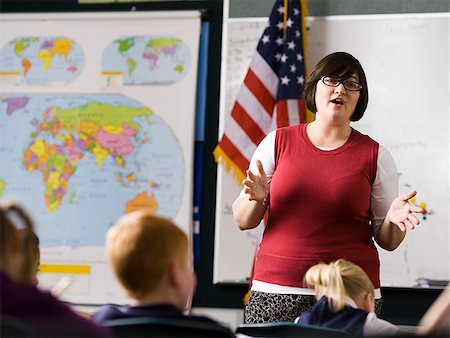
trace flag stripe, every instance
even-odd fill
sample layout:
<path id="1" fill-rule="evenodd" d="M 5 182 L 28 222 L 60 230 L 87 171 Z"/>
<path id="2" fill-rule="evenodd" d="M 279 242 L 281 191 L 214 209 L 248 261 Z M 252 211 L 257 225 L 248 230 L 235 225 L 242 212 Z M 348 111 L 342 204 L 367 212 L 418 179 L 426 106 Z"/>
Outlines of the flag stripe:
<path id="1" fill-rule="evenodd" d="M 287 124 L 291 125 L 295 125 L 299 123 L 300 122 L 300 118 L 298 106 L 298 101 L 300 100 L 287 100 L 287 106 L 289 123 Z"/>
<path id="2" fill-rule="evenodd" d="M 236 102 L 231 114 L 232 117 L 236 122 L 245 132 L 253 142 L 256 146 L 264 138 L 265 134 L 258 125 L 247 112 L 238 102 Z"/>
<path id="3" fill-rule="evenodd" d="M 294 125 L 299 123 L 299 117 L 298 106 L 297 104 L 298 100 L 286 100 L 287 108 L 288 120 L 289 120 L 288 124 L 290 125 Z"/>
<path id="4" fill-rule="evenodd" d="M 249 89 L 245 86 L 243 86 L 237 97 L 237 100 L 242 107 L 251 117 L 259 127 L 261 129 L 267 134 L 275 128 L 274 122 L 271 116 L 264 108 L 258 100 Z M 272 112 L 273 108 L 269 111 Z M 273 100 L 273 105 L 275 102 Z"/>
<path id="5" fill-rule="evenodd" d="M 233 162 L 237 165 L 242 172 L 245 173 L 249 165 L 249 161 L 239 150 L 235 145 L 227 136 L 228 135 L 223 135 L 220 145 L 223 151 L 233 158 Z"/>
<path id="6" fill-rule="evenodd" d="M 235 120 L 231 118 L 227 126 L 227 131 L 226 135 L 235 145 L 239 147 L 240 151 L 249 161 L 256 148 L 256 146 L 246 133 L 243 130 Z"/>
<path id="7" fill-rule="evenodd" d="M 277 127 L 284 127 L 289 125 L 288 110 L 287 104 L 287 100 L 280 100 L 277 102 L 276 109 L 276 113 Z"/>
<path id="8" fill-rule="evenodd" d="M 303 99 L 301 100 L 297 100 L 298 109 L 299 113 L 300 122 L 305 122 L 307 121 L 306 112 L 306 104 L 304 100 Z"/>
<path id="9" fill-rule="evenodd" d="M 265 86 L 271 94 L 272 97 L 276 98 L 277 96 L 279 80 L 277 76 L 264 58 L 257 52 L 255 52 L 252 63 L 251 62 L 250 69 L 251 71 L 258 75 L 259 78 L 263 79 Z"/>
<path id="10" fill-rule="evenodd" d="M 252 94 L 260 103 L 269 116 L 272 116 L 275 103 L 275 99 L 271 92 L 267 89 L 265 85 L 256 75 L 250 68 L 244 82 L 246 87 L 249 89 Z"/>

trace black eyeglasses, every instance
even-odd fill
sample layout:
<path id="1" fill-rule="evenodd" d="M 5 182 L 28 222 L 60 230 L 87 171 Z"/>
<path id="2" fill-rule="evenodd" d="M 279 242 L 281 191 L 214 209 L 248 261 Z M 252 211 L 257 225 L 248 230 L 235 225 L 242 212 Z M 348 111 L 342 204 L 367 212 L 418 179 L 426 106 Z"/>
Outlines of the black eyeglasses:
<path id="1" fill-rule="evenodd" d="M 344 86 L 344 88 L 350 91 L 357 91 L 361 90 L 363 86 L 358 82 L 350 80 L 345 80 L 345 81 L 336 77 L 328 76 L 322 76 L 321 81 L 326 85 L 332 87 L 336 87 L 340 85 L 342 83 Z"/>

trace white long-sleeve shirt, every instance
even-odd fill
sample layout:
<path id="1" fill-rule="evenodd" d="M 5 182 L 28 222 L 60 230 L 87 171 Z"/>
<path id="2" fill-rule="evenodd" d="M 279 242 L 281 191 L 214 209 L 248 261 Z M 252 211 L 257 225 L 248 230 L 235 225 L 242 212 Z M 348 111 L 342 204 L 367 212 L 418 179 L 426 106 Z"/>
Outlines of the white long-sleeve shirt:
<path id="1" fill-rule="evenodd" d="M 376 177 L 372 185 L 371 200 L 371 224 L 375 233 L 384 220 L 391 203 L 398 195 L 398 172 L 394 161 L 391 155 L 387 149 L 381 145 L 379 146 Z M 261 142 L 256 149 L 251 159 L 249 168 L 253 173 L 257 173 L 256 161 L 260 159 L 269 182 L 275 171 L 275 145 L 276 129 L 267 135 Z M 252 290 L 263 292 L 289 294 L 302 294 L 313 295 L 313 290 L 309 289 L 283 286 L 254 280 L 252 283 Z M 381 294 L 379 289 L 375 289 L 375 298 L 381 298 Z M 239 198 L 245 198 L 245 194 L 242 190 Z M 333 150 L 333 148 L 326 148 L 320 147 L 321 150 Z"/>

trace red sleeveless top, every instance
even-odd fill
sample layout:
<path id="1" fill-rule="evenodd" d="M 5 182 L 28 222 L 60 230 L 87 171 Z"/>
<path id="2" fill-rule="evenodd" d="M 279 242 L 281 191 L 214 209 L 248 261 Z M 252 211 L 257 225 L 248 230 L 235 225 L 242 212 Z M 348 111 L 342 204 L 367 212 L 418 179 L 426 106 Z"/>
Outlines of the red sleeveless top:
<path id="1" fill-rule="evenodd" d="M 303 277 L 309 267 L 319 262 L 328 262 L 341 258 L 348 260 L 358 265 L 367 273 L 375 288 L 379 288 L 379 257 L 372 238 L 373 230 L 369 222 L 371 187 L 376 175 L 379 143 L 353 129 L 349 138 L 345 144 L 334 150 L 324 151 L 317 148 L 311 143 L 306 133 L 306 123 L 294 126 L 277 129 L 275 141 L 275 171 L 271 181 L 267 223 L 255 262 L 254 279 L 261 281 L 285 286 L 306 287 L 303 283 Z"/>

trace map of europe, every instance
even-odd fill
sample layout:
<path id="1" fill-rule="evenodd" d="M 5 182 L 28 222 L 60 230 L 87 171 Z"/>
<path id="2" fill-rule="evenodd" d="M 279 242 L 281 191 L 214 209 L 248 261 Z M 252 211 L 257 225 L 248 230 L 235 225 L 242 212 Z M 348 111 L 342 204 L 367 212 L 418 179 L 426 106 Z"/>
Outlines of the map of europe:
<path id="1" fill-rule="evenodd" d="M 32 85 L 39 84 L 48 84 L 55 85 L 66 84 L 77 78 L 82 71 L 85 64 L 84 53 L 80 46 L 72 39 L 66 37 L 44 36 L 38 37 L 17 37 L 2 47 L 0 51 L 0 72 L 4 74 L 16 75 L 20 79 L 17 83 L 24 83 Z"/>
<path id="2" fill-rule="evenodd" d="M 66 95 L 37 94 L 33 95 L 0 95 L 0 196 L 20 200 L 39 222 L 39 235 L 43 247 L 67 245 L 72 247 L 104 244 L 104 232 L 124 213 L 145 207 L 155 213 L 172 218 L 177 214 L 183 193 L 184 181 L 184 161 L 181 147 L 172 131 L 157 114 L 138 102 L 118 94 Z"/>
<path id="3" fill-rule="evenodd" d="M 122 36 L 111 43 L 105 48 L 102 58 L 102 72 L 119 72 L 123 74 L 124 80 L 124 84 L 135 85 L 157 83 L 165 83 L 170 84 L 179 81 L 187 72 L 190 66 L 190 54 L 188 46 L 181 40 L 175 37 L 165 36 Z"/>

